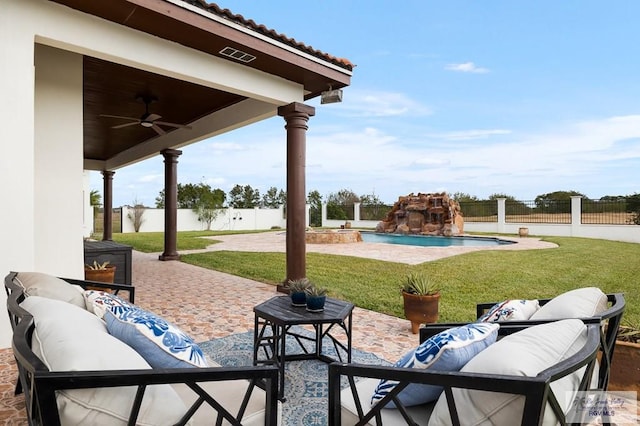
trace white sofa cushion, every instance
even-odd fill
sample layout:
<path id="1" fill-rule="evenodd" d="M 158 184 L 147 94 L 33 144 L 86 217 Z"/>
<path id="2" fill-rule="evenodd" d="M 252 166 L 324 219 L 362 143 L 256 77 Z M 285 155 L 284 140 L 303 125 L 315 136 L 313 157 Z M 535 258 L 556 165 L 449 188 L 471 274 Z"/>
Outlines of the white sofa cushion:
<path id="1" fill-rule="evenodd" d="M 435 335 L 424 341 L 420 345 L 403 356 L 395 365 L 397 367 L 423 369 L 429 369 L 441 371 L 459 371 L 466 363 L 480 352 L 496 341 L 499 325 L 492 323 L 473 323 L 462 326 L 451 328 Z M 420 405 L 437 399 L 442 391 L 442 387 L 438 386 L 411 383 L 396 396 L 405 406 Z M 376 388 L 371 401 L 373 405 L 382 399 L 397 386 L 398 381 L 382 379 Z M 396 405 L 391 402 L 385 406 L 393 409 Z"/>
<path id="2" fill-rule="evenodd" d="M 21 307 L 28 311 L 34 318 L 36 327 L 34 332 L 33 347 L 34 352 L 51 371 L 125 370 L 132 369 L 147 369 L 151 367 L 133 349 L 107 333 L 104 322 L 89 312 L 71 304 L 38 296 L 30 296 L 21 303 Z M 136 393 L 136 387 L 118 387 L 66 390 L 59 391 L 57 399 L 62 425 L 125 425 Z M 154 385 L 147 388 L 138 420 L 138 425 L 149 425 L 172 424 L 178 421 L 186 410 L 184 403 L 170 385 Z"/>
<path id="3" fill-rule="evenodd" d="M 571 318 L 586 318 L 598 315 L 608 308 L 608 303 L 607 296 L 599 289 L 595 287 L 586 287 L 573 290 L 560 294 L 549 301 L 530 317 L 531 320 L 555 320 Z"/>
<path id="4" fill-rule="evenodd" d="M 245 380 L 226 381 L 198 383 L 201 387 L 211 395 L 226 409 L 235 415 L 237 414 L 248 386 L 249 382 Z M 265 391 L 256 386 L 253 390 L 245 412 L 242 419 L 242 426 L 263 426 L 265 423 Z M 210 426 L 218 414 L 205 402 L 196 412 L 189 423 L 193 426 Z M 191 404 L 196 400 L 197 396 L 186 384 L 175 384 L 173 387 L 185 403 Z M 282 409 L 281 402 L 278 401 L 277 425 L 281 424 Z M 218 366 L 220 365 L 209 364 L 212 366 Z M 222 424 L 228 424 L 226 421 Z"/>
<path id="5" fill-rule="evenodd" d="M 493 306 L 476 321 L 480 322 L 516 321 L 528 320 L 540 307 L 538 300 L 506 300 Z"/>
<path id="6" fill-rule="evenodd" d="M 568 319 L 531 327 L 503 338 L 480 353 L 465 365 L 460 371 L 482 373 L 532 377 L 575 354 L 583 347 L 587 340 L 587 328 L 579 319 Z M 464 420 L 464 424 L 475 425 L 491 424 L 508 426 L 520 423 L 524 405 L 524 397 L 512 394 L 462 389 L 452 389 L 460 418 Z M 571 395 L 578 389 L 584 369 L 583 368 L 553 383 L 551 387 L 566 414 L 572 401 Z M 428 425 L 451 425 L 446 398 L 443 393 L 437 402 Z M 543 425 L 556 425 L 557 420 L 548 406 L 544 414 Z"/>
<path id="7" fill-rule="evenodd" d="M 82 287 L 71 284 L 57 277 L 43 273 L 35 272 L 19 272 L 14 279 L 15 283 L 23 287 L 25 296 L 40 296 L 63 301 L 70 303 L 85 309 L 85 304 Z"/>
<path id="8" fill-rule="evenodd" d="M 350 387 L 347 387 L 341 391 L 341 424 L 346 425 L 354 425 L 359 421 L 355 401 Z M 361 405 L 367 413 L 370 402 L 369 396 L 374 392 L 380 380 L 368 378 L 358 381 L 356 384 Z M 407 407 L 407 412 L 420 424 L 426 424 L 426 420 L 429 418 L 434 407 L 434 402 L 425 404 L 417 405 Z M 385 426 L 390 426 L 401 425 L 406 426 L 406 422 L 402 416 L 400 410 L 392 408 L 384 408 L 381 410 L 382 422 Z M 375 417 L 366 424 L 369 425 L 376 425 Z"/>
<path id="9" fill-rule="evenodd" d="M 129 309 L 122 309 L 119 313 L 115 313 L 110 310 L 105 311 L 104 317 L 109 333 L 132 347 L 154 368 L 174 368 L 207 367 L 206 359 L 200 347 L 185 333 L 179 328 L 165 319 L 151 312 L 136 307 Z"/>

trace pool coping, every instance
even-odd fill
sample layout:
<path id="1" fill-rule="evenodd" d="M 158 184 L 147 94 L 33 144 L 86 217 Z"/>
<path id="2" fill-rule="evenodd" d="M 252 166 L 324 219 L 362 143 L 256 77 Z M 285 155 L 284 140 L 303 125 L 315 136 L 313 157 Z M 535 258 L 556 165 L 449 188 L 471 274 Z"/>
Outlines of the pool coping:
<path id="1" fill-rule="evenodd" d="M 556 244 L 544 241 L 536 237 L 527 237 L 523 238 L 500 235 L 492 236 L 487 235 L 482 237 L 497 238 L 516 242 L 518 244 L 506 244 L 493 247 L 467 247 L 461 246 L 439 247 L 427 247 L 403 245 L 380 243 L 366 243 L 362 242 L 352 243 L 326 244 L 306 244 L 306 251 L 309 252 L 358 257 L 413 265 L 471 252 L 486 250 L 528 250 L 558 248 Z M 286 233 L 281 230 L 272 232 L 211 236 L 202 238 L 220 241 L 220 243 L 213 244 L 202 250 L 180 251 L 181 254 L 216 251 L 279 252 L 286 252 Z"/>

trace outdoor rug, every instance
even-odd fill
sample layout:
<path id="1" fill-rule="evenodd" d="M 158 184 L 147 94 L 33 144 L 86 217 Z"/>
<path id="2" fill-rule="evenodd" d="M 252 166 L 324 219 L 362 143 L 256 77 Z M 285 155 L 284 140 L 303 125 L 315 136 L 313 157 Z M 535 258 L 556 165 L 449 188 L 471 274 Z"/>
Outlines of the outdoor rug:
<path id="1" fill-rule="evenodd" d="M 328 364 L 318 360 L 302 360 L 300 361 L 286 361 L 285 366 L 285 395 L 286 400 L 282 405 L 282 426 L 320 426 L 328 424 Z M 199 344 L 204 353 L 213 360 L 223 366 L 251 366 L 253 362 L 253 332 L 247 332 L 205 342 Z M 376 365 L 390 365 L 392 364 L 370 353 L 352 349 L 352 362 Z M 287 338 L 287 354 L 303 353 L 293 338 Z M 322 352 L 335 358 L 336 352 L 329 339 L 324 339 Z M 292 331 L 305 335 L 313 336 L 311 332 L 300 327 L 293 327 Z M 311 343 L 307 349 L 312 350 Z"/>

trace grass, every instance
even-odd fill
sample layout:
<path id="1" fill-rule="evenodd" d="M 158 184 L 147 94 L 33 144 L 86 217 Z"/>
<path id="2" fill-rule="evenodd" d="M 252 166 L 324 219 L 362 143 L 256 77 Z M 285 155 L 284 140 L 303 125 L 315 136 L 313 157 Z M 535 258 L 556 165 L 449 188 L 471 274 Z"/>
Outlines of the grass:
<path id="1" fill-rule="evenodd" d="M 586 286 L 597 286 L 606 293 L 624 292 L 627 304 L 624 321 L 636 324 L 640 323 L 640 290 L 636 276 L 640 276 L 640 244 L 591 239 L 563 237 L 545 237 L 544 240 L 556 243 L 559 247 L 554 249 L 515 251 L 479 251 L 416 265 L 411 265 L 352 257 L 312 253 L 307 253 L 307 277 L 319 285 L 328 288 L 330 296 L 348 300 L 360 307 L 401 317 L 403 313 L 400 286 L 408 272 L 423 272 L 435 278 L 441 288 L 440 321 L 470 321 L 475 319 L 475 303 L 498 301 L 510 298 L 549 298 L 568 290 Z M 282 282 L 286 275 L 285 254 L 226 251 L 181 255 L 184 262 L 275 285 Z M 203 233 L 181 232 L 178 237 L 179 246 L 196 239 Z M 134 240 L 126 242 L 139 249 Z M 214 232 L 206 235 L 222 235 Z M 162 239 L 156 243 L 162 245 Z"/>

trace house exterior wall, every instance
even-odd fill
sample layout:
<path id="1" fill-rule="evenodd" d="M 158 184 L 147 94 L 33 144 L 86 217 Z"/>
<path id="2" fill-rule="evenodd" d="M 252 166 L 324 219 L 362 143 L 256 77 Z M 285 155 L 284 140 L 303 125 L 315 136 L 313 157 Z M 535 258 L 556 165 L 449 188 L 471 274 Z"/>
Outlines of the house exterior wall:
<path id="1" fill-rule="evenodd" d="M 34 200 L 35 257 L 34 269 L 60 276 L 83 277 L 83 262 L 69 262 L 69 259 L 83 259 L 83 170 L 82 166 L 83 132 L 82 59 L 81 55 L 62 51 L 37 44 L 35 51 L 36 78 L 35 103 L 35 140 L 34 161 L 35 165 Z"/>
<path id="2" fill-rule="evenodd" d="M 169 134 L 165 141 L 178 147 L 275 115 L 277 106 L 303 101 L 304 95 L 302 86 L 147 34 L 90 16 L 46 0 L 0 0 L 0 91 L 2 98 L 0 109 L 3 124 L 0 128 L 0 146 L 5 154 L 0 157 L 0 198 L 3 202 L 0 212 L 0 272 L 3 277 L 10 271 L 38 271 L 78 278 L 83 274 L 82 238 L 86 231 L 87 194 L 83 192 L 82 119 L 82 58 L 83 54 L 247 96 L 247 100 L 220 114 L 219 121 L 204 119 L 193 125 L 193 140 L 179 140 Z M 5 309 L 0 311 L 0 348 L 9 347 L 11 332 Z M 106 168 L 123 166 L 141 158 L 134 153 L 127 159 L 118 158 Z M 6 299 L 4 292 L 0 292 L 0 304 L 4 304 Z"/>

